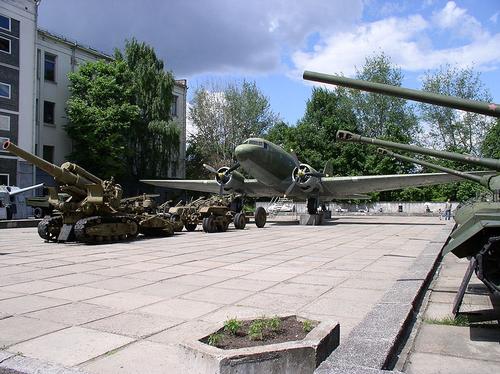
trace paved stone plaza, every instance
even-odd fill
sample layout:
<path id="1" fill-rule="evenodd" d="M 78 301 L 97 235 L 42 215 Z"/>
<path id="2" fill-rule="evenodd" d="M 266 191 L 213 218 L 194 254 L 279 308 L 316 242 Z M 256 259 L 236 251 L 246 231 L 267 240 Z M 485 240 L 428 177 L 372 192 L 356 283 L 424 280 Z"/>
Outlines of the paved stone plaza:
<path id="1" fill-rule="evenodd" d="M 73 368 L 92 373 L 167 373 L 186 372 L 185 363 L 189 361 L 179 348 L 179 343 L 212 332 L 214 323 L 232 317 L 240 318 L 279 314 L 295 314 L 315 320 L 337 319 L 341 325 L 341 346 L 353 328 L 358 325 L 399 277 L 408 270 L 417 257 L 434 238 L 452 227 L 434 217 L 389 217 L 359 216 L 342 218 L 320 227 L 285 224 L 269 224 L 262 230 L 250 223 L 245 230 L 230 230 L 226 233 L 208 234 L 198 231 L 191 233 L 183 232 L 169 238 L 147 239 L 126 243 L 91 246 L 86 245 L 44 243 L 33 228 L 0 230 L 0 349 L 0 360 L 3 366 L 19 370 L 27 367 L 54 370 L 59 367 Z"/>

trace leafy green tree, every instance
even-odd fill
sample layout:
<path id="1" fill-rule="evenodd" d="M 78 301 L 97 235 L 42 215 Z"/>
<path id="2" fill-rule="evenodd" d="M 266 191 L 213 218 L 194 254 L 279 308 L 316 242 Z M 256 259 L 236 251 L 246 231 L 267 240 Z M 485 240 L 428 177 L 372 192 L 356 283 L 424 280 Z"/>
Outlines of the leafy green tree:
<path id="1" fill-rule="evenodd" d="M 395 97 L 386 95 L 369 93 L 358 90 L 350 90 L 350 96 L 354 106 L 353 107 L 357 120 L 358 126 L 363 135 L 370 137 L 382 137 L 389 140 L 407 143 L 415 142 L 421 130 L 413 106 L 407 103 L 405 99 Z M 365 58 L 365 63 L 361 69 L 357 70 L 356 77 L 358 79 L 387 84 L 395 86 L 401 86 L 404 76 L 400 68 L 396 67 L 388 56 L 383 53 Z"/>
<path id="2" fill-rule="evenodd" d="M 317 170 L 322 170 L 327 163 L 331 164 L 333 174 L 341 175 L 356 174 L 362 171 L 362 166 L 364 161 L 363 156 L 357 149 L 357 144 L 340 144 L 335 142 L 336 132 L 341 129 L 352 131 L 357 131 L 355 118 L 345 90 L 328 90 L 324 88 L 313 88 L 311 97 L 306 104 L 306 111 L 304 116 L 295 127 L 290 127 L 283 123 L 278 124 L 268 132 L 267 139 L 284 147 L 286 151 L 293 150 L 301 161 L 309 164 Z"/>
<path id="3" fill-rule="evenodd" d="M 422 119 L 430 125 L 429 143 L 433 148 L 448 150 L 452 150 L 480 156 L 481 144 L 494 122 L 490 117 L 474 113 L 461 111 L 450 108 L 426 104 L 419 104 Z M 490 102 L 492 100 L 489 92 L 485 87 L 480 78 L 480 74 L 474 71 L 472 67 L 462 69 L 455 66 L 446 65 L 434 72 L 427 72 L 423 82 L 423 90 L 441 94 L 474 100 Z"/>
<path id="4" fill-rule="evenodd" d="M 197 130 L 196 134 L 190 138 L 191 148 L 191 156 L 201 159 L 215 167 L 233 164 L 233 149 L 249 137 L 258 137 L 263 135 L 265 131 L 276 123 L 278 117 L 271 110 L 268 98 L 261 93 L 254 82 L 243 81 L 241 85 L 232 82 L 224 87 L 215 86 L 201 86 L 195 91 L 190 115 Z"/>
<path id="5" fill-rule="evenodd" d="M 138 179 L 146 177 L 167 177 L 170 169 L 178 167 L 171 161 L 176 159 L 179 153 L 179 143 L 180 131 L 179 124 L 172 120 L 171 113 L 172 92 L 175 83 L 172 73 L 164 70 L 164 62 L 157 57 L 153 48 L 145 43 L 141 43 L 133 39 L 126 42 L 123 55 L 119 50 L 115 52 L 116 61 L 125 61 L 132 73 L 133 101 L 140 109 L 140 117 L 134 122 L 129 135 L 130 152 L 128 152 L 128 159 L 134 176 Z"/>
<path id="6" fill-rule="evenodd" d="M 96 61 L 83 64 L 78 71 L 69 74 L 71 96 L 67 103 L 67 113 L 69 121 L 66 130 L 73 142 L 73 151 L 68 158 L 101 177 L 106 178 L 113 176 L 121 178 L 128 174 L 128 167 L 125 155 L 127 151 L 128 136 L 135 121 L 139 119 L 140 111 L 139 107 L 133 103 L 133 77 L 125 61 Z"/>
<path id="7" fill-rule="evenodd" d="M 496 123 L 491 127 L 486 136 L 481 146 L 481 151 L 483 156 L 493 158 L 500 159 L 500 119 L 497 119 Z"/>

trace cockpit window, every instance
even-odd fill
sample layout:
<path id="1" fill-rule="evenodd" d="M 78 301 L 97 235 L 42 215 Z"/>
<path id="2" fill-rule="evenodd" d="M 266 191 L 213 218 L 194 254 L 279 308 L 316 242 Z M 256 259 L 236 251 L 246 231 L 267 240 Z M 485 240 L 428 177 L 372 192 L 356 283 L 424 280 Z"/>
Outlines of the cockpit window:
<path id="1" fill-rule="evenodd" d="M 260 140 L 255 140 L 251 139 L 246 142 L 249 144 L 256 145 L 262 147 L 267 148 L 267 144 Z"/>

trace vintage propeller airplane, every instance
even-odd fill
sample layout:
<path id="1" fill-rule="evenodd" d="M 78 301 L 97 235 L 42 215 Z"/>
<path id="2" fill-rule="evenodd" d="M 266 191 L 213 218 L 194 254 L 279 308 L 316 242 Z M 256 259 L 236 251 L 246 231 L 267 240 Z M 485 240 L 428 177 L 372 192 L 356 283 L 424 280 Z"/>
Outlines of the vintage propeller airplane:
<path id="1" fill-rule="evenodd" d="M 238 162 L 230 167 L 222 167 L 217 170 L 211 166 L 204 164 L 205 168 L 215 174 L 215 178 L 208 180 L 142 180 L 142 182 L 156 186 L 212 193 L 236 193 L 251 197 L 272 197 L 282 195 L 307 200 L 308 214 L 316 214 L 319 203 L 339 199 L 359 199 L 368 198 L 367 193 L 381 191 L 394 190 L 412 186 L 415 187 L 445 183 L 462 179 L 456 176 L 445 173 L 433 173 L 334 177 L 328 175 L 327 165 L 323 172 L 319 172 L 309 165 L 299 161 L 294 153 L 287 152 L 281 147 L 267 140 L 260 138 L 250 138 L 235 148 L 235 156 Z M 247 179 L 235 169 L 241 167 L 255 179 Z"/>

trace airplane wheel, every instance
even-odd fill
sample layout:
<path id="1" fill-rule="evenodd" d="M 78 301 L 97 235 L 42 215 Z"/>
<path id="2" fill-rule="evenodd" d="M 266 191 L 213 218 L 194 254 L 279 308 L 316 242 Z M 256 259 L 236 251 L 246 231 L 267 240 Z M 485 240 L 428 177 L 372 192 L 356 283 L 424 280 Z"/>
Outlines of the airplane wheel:
<path id="1" fill-rule="evenodd" d="M 213 216 L 208 216 L 210 217 L 205 217 L 203 220 L 203 228 L 205 232 L 209 233 L 213 233 L 217 231 L 217 226 L 215 220 Z"/>
<path id="2" fill-rule="evenodd" d="M 264 208 L 262 207 L 258 207 L 255 212 L 254 217 L 256 226 L 259 228 L 261 228 L 265 226 L 267 219 L 267 214 Z"/>
<path id="3" fill-rule="evenodd" d="M 234 220 L 233 222 L 236 229 L 244 229 L 246 225 L 246 218 L 244 213 L 238 213 L 234 216 Z"/>
<path id="4" fill-rule="evenodd" d="M 195 223 L 187 223 L 186 222 L 185 227 L 188 232 L 196 231 L 195 230 L 197 226 L 197 224 Z"/>

